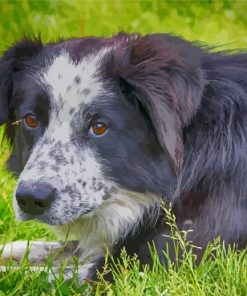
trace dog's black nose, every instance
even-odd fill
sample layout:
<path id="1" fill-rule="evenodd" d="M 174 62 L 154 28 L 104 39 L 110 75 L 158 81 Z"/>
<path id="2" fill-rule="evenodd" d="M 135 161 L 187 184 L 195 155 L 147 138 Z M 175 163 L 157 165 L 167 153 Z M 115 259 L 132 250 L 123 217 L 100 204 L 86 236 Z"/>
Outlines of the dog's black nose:
<path id="1" fill-rule="evenodd" d="M 19 206 L 25 213 L 27 213 L 35 215 L 39 215 L 44 213 L 50 206 L 54 198 L 56 189 L 55 189 L 50 185 L 46 183 L 37 183 L 33 184 L 27 183 L 27 184 L 22 182 L 19 185 L 16 192 L 16 199 Z"/>

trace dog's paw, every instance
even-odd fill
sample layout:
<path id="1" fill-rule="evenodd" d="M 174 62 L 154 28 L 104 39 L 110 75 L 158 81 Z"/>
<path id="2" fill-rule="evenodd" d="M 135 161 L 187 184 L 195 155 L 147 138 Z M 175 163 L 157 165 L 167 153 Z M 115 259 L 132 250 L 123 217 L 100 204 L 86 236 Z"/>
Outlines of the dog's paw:
<path id="1" fill-rule="evenodd" d="M 18 265 L 8 265 L 8 261 L 12 260 L 19 264 L 25 257 L 30 263 L 28 270 L 37 271 L 44 271 L 48 272 L 48 277 L 50 282 L 61 275 L 62 270 L 64 280 L 68 281 L 73 278 L 76 273 L 80 283 L 92 277 L 92 274 L 95 270 L 93 262 L 81 264 L 78 257 L 78 264 L 74 265 L 73 258 L 76 254 L 75 249 L 76 251 L 77 241 L 72 241 L 65 244 L 58 242 L 32 241 L 17 241 L 4 245 L 0 246 L 0 271 L 13 270 L 18 269 Z M 51 259 L 50 264 L 46 264 L 49 257 Z"/>
<path id="2" fill-rule="evenodd" d="M 0 246 L 0 264 L 5 265 L 10 259 L 19 263 L 24 257 L 28 259 L 31 264 L 36 265 L 44 263 L 47 259 L 50 254 L 55 254 L 62 247 L 62 243 L 56 242 L 33 241 L 18 241 L 10 243 Z"/>

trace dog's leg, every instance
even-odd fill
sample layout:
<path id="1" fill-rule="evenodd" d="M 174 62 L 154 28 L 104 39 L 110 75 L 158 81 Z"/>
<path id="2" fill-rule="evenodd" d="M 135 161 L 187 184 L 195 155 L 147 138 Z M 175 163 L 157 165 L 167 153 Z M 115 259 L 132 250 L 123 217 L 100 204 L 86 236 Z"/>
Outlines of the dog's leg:
<path id="1" fill-rule="evenodd" d="M 72 279 L 75 272 L 77 273 L 79 282 L 82 282 L 86 279 L 91 279 L 93 274 L 95 273 L 95 263 L 91 262 L 83 264 L 80 263 L 78 257 L 78 265 L 76 269 L 72 259 L 73 256 L 77 256 L 76 251 L 78 243 L 77 241 L 70 241 L 65 244 L 58 242 L 32 241 L 17 241 L 4 245 L 0 246 L 0 270 L 3 271 L 11 269 L 17 269 L 17 266 L 12 267 L 7 264 L 9 260 L 13 260 L 19 264 L 23 258 L 27 258 L 31 265 L 30 270 L 37 271 L 47 270 L 49 273 L 49 279 L 50 281 L 54 280 L 54 277 L 58 277 L 60 269 L 62 264 L 66 261 L 66 265 L 63 269 L 63 275 L 65 280 Z M 51 266 L 48 268 L 45 264 L 49 257 L 51 260 Z"/>
<path id="2" fill-rule="evenodd" d="M 32 241 L 14 241 L 16 242 L 9 243 L 5 245 L 0 246 L 0 263 L 5 265 L 9 259 L 10 259 L 19 263 L 21 262 L 22 258 L 26 257 L 32 265 L 40 265 L 46 262 L 48 257 L 53 260 L 56 261 L 63 259 L 69 258 L 71 260 L 73 256 L 77 256 L 76 252 L 78 243 L 77 241 L 71 241 L 64 243 L 60 242 Z"/>
<path id="3" fill-rule="evenodd" d="M 14 241 L 16 242 L 9 243 L 5 245 L 0 246 L 0 261 L 1 265 L 5 265 L 9 259 L 20 263 L 24 256 L 34 265 L 45 263 L 49 255 L 55 254 L 57 252 L 62 248 L 63 244 L 59 242 L 32 241 Z"/>

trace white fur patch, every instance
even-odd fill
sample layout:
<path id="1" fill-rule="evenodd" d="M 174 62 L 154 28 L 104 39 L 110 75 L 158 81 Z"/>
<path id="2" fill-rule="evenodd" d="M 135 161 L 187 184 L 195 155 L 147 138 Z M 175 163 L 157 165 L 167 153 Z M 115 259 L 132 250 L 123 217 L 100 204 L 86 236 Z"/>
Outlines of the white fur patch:
<path id="1" fill-rule="evenodd" d="M 92 258 L 104 255 L 106 247 L 107 248 L 111 249 L 115 244 L 124 239 L 127 235 L 132 233 L 134 235 L 140 223 L 153 223 L 154 225 L 156 219 L 158 218 L 160 206 L 160 198 L 154 195 L 148 194 L 144 194 L 128 191 L 119 191 L 119 192 L 103 203 L 95 210 L 72 223 L 55 227 L 54 231 L 64 239 L 67 235 L 69 240 L 80 240 L 79 248 L 82 252 L 80 260 L 86 260 L 91 257 Z M 144 213 L 150 213 L 150 217 L 152 217 L 152 221 L 143 221 Z"/>
<path id="2" fill-rule="evenodd" d="M 49 92 L 51 107 L 49 130 L 48 129 L 47 133 L 51 139 L 56 135 L 56 138 L 60 140 L 64 143 L 69 141 L 72 134 L 72 130 L 70 126 L 74 113 L 80 111 L 81 104 L 87 104 L 92 102 L 96 98 L 104 95 L 106 92 L 100 73 L 100 68 L 102 60 L 106 54 L 110 49 L 106 48 L 96 53 L 86 56 L 77 64 L 72 60 L 67 52 L 63 51 L 56 57 L 53 60 L 49 61 L 44 72 L 37 75 L 37 82 Z M 109 90 L 106 91 L 109 95 Z"/>
<path id="3" fill-rule="evenodd" d="M 52 96 L 52 102 L 55 108 L 63 109 L 63 113 L 60 115 L 65 115 L 71 109 L 69 108 L 78 106 L 82 102 L 89 103 L 98 95 L 106 91 L 101 79 L 100 70 L 101 63 L 104 56 L 112 49 L 108 48 L 105 48 L 95 54 L 91 54 L 85 57 L 78 63 L 76 63 L 72 60 L 67 52 L 62 51 L 59 56 L 48 62 L 45 72 L 38 75 L 38 81 L 43 87 L 46 86 L 50 89 Z M 61 107 L 62 102 L 67 106 Z M 83 92 L 86 88 L 90 92 Z"/>

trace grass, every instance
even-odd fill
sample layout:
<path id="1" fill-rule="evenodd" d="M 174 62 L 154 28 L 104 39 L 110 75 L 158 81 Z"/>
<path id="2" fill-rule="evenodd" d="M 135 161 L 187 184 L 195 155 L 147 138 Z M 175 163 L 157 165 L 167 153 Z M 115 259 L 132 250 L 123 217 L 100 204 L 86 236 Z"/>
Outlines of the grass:
<path id="1" fill-rule="evenodd" d="M 53 0 L 32 1 L 25 0 L 21 1 L 0 1 L 0 53 L 25 34 L 31 35 L 40 33 L 44 42 L 62 37 L 89 35 L 99 35 L 108 36 L 119 31 L 148 33 L 157 32 L 169 32 L 182 36 L 191 41 L 199 40 L 203 43 L 218 45 L 223 49 L 247 48 L 247 20 L 246 16 L 247 6 L 247 1 L 120 1 L 75 1 Z M 153 249 L 154 266 L 141 268 L 137 258 L 130 258 L 123 250 L 122 257 L 123 264 L 115 262 L 113 270 L 115 283 L 111 284 L 105 281 L 103 277 L 96 283 L 77 284 L 76 267 L 77 263 L 75 259 L 75 274 L 70 285 L 64 281 L 62 269 L 59 277 L 55 278 L 51 284 L 48 280 L 48 274 L 52 272 L 51 262 L 47 260 L 46 269 L 35 272 L 31 270 L 29 262 L 24 259 L 20 267 L 13 269 L 15 263 L 10 261 L 6 272 L 0 272 L 0 296 L 5 295 L 80 295 L 84 293 L 88 295 L 188 295 L 246 295 L 247 287 L 247 267 L 246 250 L 238 253 L 234 248 L 226 249 L 218 240 L 210 245 L 200 265 L 195 267 L 195 259 L 192 253 L 185 248 L 191 245 L 186 240 L 186 234 L 177 232 L 172 215 L 170 221 L 174 230 L 174 241 L 184 249 L 184 259 L 180 267 L 168 261 L 167 269 L 159 261 Z M 14 177 L 5 169 L 5 164 L 11 149 L 5 141 L 0 150 L 0 244 L 20 239 L 31 240 L 35 239 L 50 240 L 56 238 L 45 225 L 33 221 L 20 223 L 15 221 L 12 206 L 12 197 L 16 181 Z M 108 262 L 104 272 L 108 272 L 110 267 Z M 4 129 L 0 128 L 0 140 Z"/>
<path id="2" fill-rule="evenodd" d="M 154 263 L 152 267 L 146 265 L 142 266 L 136 257 L 130 257 L 123 248 L 121 255 L 121 260 L 114 261 L 109 254 L 107 254 L 105 267 L 97 282 L 87 282 L 83 284 L 78 284 L 77 274 L 78 262 L 74 257 L 74 275 L 72 279 L 69 283 L 64 280 L 63 271 L 66 266 L 66 262 L 61 262 L 60 275 L 52 277 L 52 282 L 48 280 L 49 274 L 53 274 L 52 262 L 49 257 L 44 267 L 40 268 L 39 272 L 33 272 L 30 263 L 24 258 L 17 270 L 12 268 L 17 265 L 10 261 L 7 266 L 7 271 L 3 272 L 0 271 L 0 295 L 83 295 L 108 295 L 131 296 L 154 295 L 232 295 L 246 295 L 247 287 L 247 261 L 246 250 L 239 252 L 234 247 L 227 248 L 217 240 L 209 245 L 199 265 L 196 267 L 196 257 L 193 252 L 194 247 L 187 239 L 188 232 L 178 232 L 175 222 L 175 218 L 169 210 L 165 210 L 167 221 L 171 228 L 176 250 L 181 249 L 184 257 L 181 261 L 176 255 L 176 259 L 173 263 L 169 259 L 169 252 L 164 249 L 164 253 L 167 259 L 167 266 L 163 265 L 158 258 L 154 245 L 150 243 L 150 250 Z M 108 272 L 112 272 L 114 280 L 114 285 L 108 282 L 103 278 Z"/>

